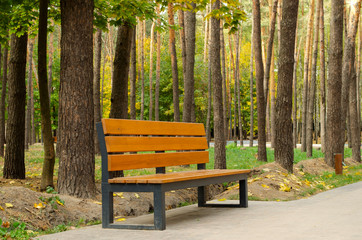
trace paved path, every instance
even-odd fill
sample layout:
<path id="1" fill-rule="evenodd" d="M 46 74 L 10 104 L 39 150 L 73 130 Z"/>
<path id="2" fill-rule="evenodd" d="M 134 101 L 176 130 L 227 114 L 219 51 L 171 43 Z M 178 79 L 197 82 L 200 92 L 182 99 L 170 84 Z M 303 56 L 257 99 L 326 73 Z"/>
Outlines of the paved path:
<path id="1" fill-rule="evenodd" d="M 79 240 L 102 239 L 123 239 L 162 240 L 166 239 L 175 240 L 179 239 L 186 240 L 214 239 L 221 240 L 243 239 L 254 240 L 276 239 L 301 240 L 310 239 L 317 240 L 321 239 L 332 240 L 362 240 L 362 181 L 351 185 L 328 191 L 306 199 L 287 202 L 261 202 L 249 201 L 249 208 L 243 209 L 198 208 L 194 205 L 167 211 L 167 227 L 165 231 L 144 231 L 103 229 L 98 225 L 51 235 L 43 236 L 39 239 L 75 239 Z M 127 220 L 128 223 L 142 223 L 152 221 L 153 214 Z"/>

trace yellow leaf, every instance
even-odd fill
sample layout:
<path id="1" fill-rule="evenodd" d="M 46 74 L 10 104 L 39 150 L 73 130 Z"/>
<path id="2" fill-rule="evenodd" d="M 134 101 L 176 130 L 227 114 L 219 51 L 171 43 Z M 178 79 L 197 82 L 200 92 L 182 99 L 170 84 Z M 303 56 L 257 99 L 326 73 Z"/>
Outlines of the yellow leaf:
<path id="1" fill-rule="evenodd" d="M 0 206 L 0 210 L 4 211 L 4 208 Z"/>
<path id="2" fill-rule="evenodd" d="M 288 175 L 289 174 L 285 173 L 282 172 L 281 174 L 287 177 Z"/>
<path id="3" fill-rule="evenodd" d="M 58 200 L 56 198 L 56 201 L 59 205 L 64 206 L 64 204 Z"/>
<path id="4" fill-rule="evenodd" d="M 270 175 L 266 175 L 265 178 L 272 179 L 276 176 L 272 175 L 268 174 Z"/>
<path id="5" fill-rule="evenodd" d="M 303 176 L 305 175 L 305 173 L 301 171 L 298 173 Z"/>
<path id="6" fill-rule="evenodd" d="M 361 172 L 356 172 L 355 175 L 361 175 Z"/>
<path id="7" fill-rule="evenodd" d="M 44 206 L 42 202 L 38 204 L 35 203 L 34 206 L 34 208 L 40 209 L 45 208 L 45 204 Z"/>
<path id="8" fill-rule="evenodd" d="M 134 195 L 137 199 L 140 198 L 139 194 L 135 193 Z"/>
<path id="9" fill-rule="evenodd" d="M 126 221 L 126 218 L 120 218 L 116 219 L 116 222 L 119 222 Z"/>
<path id="10" fill-rule="evenodd" d="M 264 188 L 270 189 L 268 188 L 271 188 L 267 185 L 264 184 L 260 185 Z"/>
<path id="11" fill-rule="evenodd" d="M 169 170 L 167 171 L 169 172 L 173 172 L 173 170 L 171 169 Z"/>
<path id="12" fill-rule="evenodd" d="M 310 180 L 309 182 L 307 179 L 303 181 L 307 186 L 311 186 Z"/>
<path id="13" fill-rule="evenodd" d="M 170 192 L 174 193 L 177 191 L 173 190 Z"/>
<path id="14" fill-rule="evenodd" d="M 98 201 L 93 201 L 93 203 L 100 205 L 102 205 L 102 203 Z"/>
<path id="15" fill-rule="evenodd" d="M 283 183 L 281 183 L 280 186 L 279 191 L 290 192 L 291 190 L 291 188 L 287 185 Z"/>
<path id="16" fill-rule="evenodd" d="M 13 208 L 14 207 L 13 204 L 9 203 L 5 203 L 6 208 Z"/>
<path id="17" fill-rule="evenodd" d="M 124 198 L 123 193 L 124 192 L 118 192 L 120 193 L 116 193 L 115 195 L 121 198 Z"/>
<path id="18" fill-rule="evenodd" d="M 221 198 L 223 199 L 218 199 L 218 201 L 226 201 L 226 198 Z"/>
<path id="19" fill-rule="evenodd" d="M 285 179 L 282 180 L 287 184 L 291 183 L 290 182 L 289 180 Z"/>
<path id="20" fill-rule="evenodd" d="M 249 178 L 248 183 L 252 183 L 256 181 L 261 180 L 261 178 L 259 177 L 255 177 L 257 178 L 250 179 Z"/>
<path id="21" fill-rule="evenodd" d="M 13 180 L 8 183 L 13 184 L 16 182 Z"/>

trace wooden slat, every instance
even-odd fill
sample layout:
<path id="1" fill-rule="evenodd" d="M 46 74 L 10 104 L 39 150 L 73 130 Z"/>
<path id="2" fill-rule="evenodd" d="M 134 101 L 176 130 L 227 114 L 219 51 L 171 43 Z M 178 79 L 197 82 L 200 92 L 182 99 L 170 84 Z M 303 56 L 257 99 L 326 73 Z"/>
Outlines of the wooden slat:
<path id="1" fill-rule="evenodd" d="M 195 123 L 166 122 L 154 121 L 129 120 L 121 119 L 102 119 L 103 127 L 105 135 L 158 135 L 162 136 L 167 135 L 195 136 L 205 136 L 205 132 L 203 124 Z"/>
<path id="2" fill-rule="evenodd" d="M 108 183 L 124 183 L 129 184 L 133 183 L 142 184 L 160 184 L 183 181 L 201 179 L 215 177 L 232 175 L 239 174 L 249 173 L 251 170 L 245 170 L 200 170 L 184 172 L 173 173 L 163 174 L 145 175 L 141 176 L 126 177 L 110 179 Z"/>
<path id="3" fill-rule="evenodd" d="M 115 171 L 135 169 L 146 168 L 162 167 L 171 166 L 185 165 L 192 164 L 205 163 L 209 162 L 209 153 L 205 151 L 199 151 L 195 152 L 183 152 L 165 153 L 143 154 L 138 154 L 108 155 L 108 171 Z"/>
<path id="4" fill-rule="evenodd" d="M 206 138 L 202 137 L 129 137 L 113 136 L 109 136 L 105 138 L 107 150 L 109 153 L 120 152 L 128 152 L 151 151 L 161 151 L 184 150 L 199 150 L 208 148 Z"/>

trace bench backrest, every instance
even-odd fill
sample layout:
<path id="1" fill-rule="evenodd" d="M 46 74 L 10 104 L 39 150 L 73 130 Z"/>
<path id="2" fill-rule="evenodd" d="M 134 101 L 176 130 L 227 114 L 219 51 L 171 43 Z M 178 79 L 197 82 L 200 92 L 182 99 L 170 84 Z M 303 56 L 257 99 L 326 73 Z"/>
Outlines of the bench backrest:
<path id="1" fill-rule="evenodd" d="M 147 168 L 155 168 L 171 166 L 195 164 L 201 164 L 209 162 L 208 152 L 205 151 L 208 147 L 203 124 L 195 123 L 166 122 L 117 119 L 102 119 L 102 122 L 97 124 L 98 137 L 99 137 L 102 156 L 102 162 L 106 161 L 108 171 L 114 171 Z M 102 167 L 106 166 L 102 164 Z"/>

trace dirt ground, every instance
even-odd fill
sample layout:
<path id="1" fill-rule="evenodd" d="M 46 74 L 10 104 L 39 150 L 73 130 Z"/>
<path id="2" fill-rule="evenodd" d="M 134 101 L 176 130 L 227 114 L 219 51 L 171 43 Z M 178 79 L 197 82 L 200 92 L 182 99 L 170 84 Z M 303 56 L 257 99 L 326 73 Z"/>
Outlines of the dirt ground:
<path id="1" fill-rule="evenodd" d="M 64 195 L 43 193 L 39 192 L 37 187 L 40 182 L 40 178 L 35 177 L 23 180 L 14 180 L 0 179 L 0 218 L 4 221 L 14 221 L 14 220 L 26 222 L 29 228 L 34 230 L 41 229 L 45 230 L 61 224 L 70 224 L 94 222 L 101 220 L 101 195 L 100 186 L 98 186 L 98 193 L 96 199 L 80 199 Z M 332 172 L 335 170 L 325 164 L 322 159 L 313 159 L 300 162 L 294 166 L 294 174 L 289 174 L 276 163 L 269 163 L 252 170 L 248 183 L 249 198 L 257 200 L 271 200 L 278 201 L 298 199 L 302 197 L 300 193 L 313 186 L 313 184 L 300 178 L 307 173 L 319 175 L 325 172 Z M 130 217 L 146 214 L 153 211 L 153 198 L 151 193 L 116 193 L 114 196 L 115 215 L 118 220 L 122 221 Z M 166 208 L 169 209 L 184 205 L 184 204 L 196 202 L 197 198 L 197 194 L 196 189 L 184 189 L 166 193 Z M 238 194 L 238 185 L 234 185 L 227 188 L 222 185 L 218 185 L 209 187 L 209 197 L 213 199 L 217 199 L 221 201 L 225 199 L 235 199 Z M 347 165 L 354 165 L 355 163 L 346 158 Z"/>

